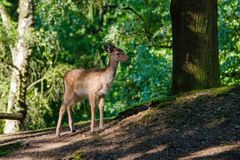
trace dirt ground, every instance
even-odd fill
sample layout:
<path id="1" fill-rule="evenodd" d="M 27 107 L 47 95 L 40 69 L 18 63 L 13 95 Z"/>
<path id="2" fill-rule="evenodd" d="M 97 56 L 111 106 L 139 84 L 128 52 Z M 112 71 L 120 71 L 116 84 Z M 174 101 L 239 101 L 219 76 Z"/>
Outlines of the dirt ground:
<path id="1" fill-rule="evenodd" d="M 146 106 L 147 110 L 120 119 L 116 119 L 106 123 L 106 130 L 96 132 L 95 134 L 90 134 L 89 131 L 90 128 L 89 123 L 77 126 L 78 132 L 70 134 L 68 128 L 64 128 L 60 138 L 55 138 L 55 129 L 42 131 L 21 133 L 13 135 L 0 135 L 0 144 L 18 140 L 23 143 L 23 147 L 8 156 L 0 158 L 9 160 L 20 159 L 71 159 L 76 155 L 84 159 L 89 160 L 93 159 L 100 160 L 110 160 L 114 159 L 125 160 L 130 160 L 134 159 L 138 160 L 171 159 L 176 159 L 185 160 L 192 159 L 201 160 L 205 159 L 228 160 L 240 160 L 240 89 L 236 88 L 229 92 L 218 95 L 209 91 L 205 91 L 182 95 L 175 100 L 165 104 L 157 104 Z"/>

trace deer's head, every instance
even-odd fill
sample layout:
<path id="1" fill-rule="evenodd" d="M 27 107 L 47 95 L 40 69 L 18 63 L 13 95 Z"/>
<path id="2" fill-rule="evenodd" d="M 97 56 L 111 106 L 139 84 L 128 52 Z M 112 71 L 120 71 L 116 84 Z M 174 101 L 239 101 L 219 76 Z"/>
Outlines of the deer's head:
<path id="1" fill-rule="evenodd" d="M 109 44 L 107 44 L 103 46 L 103 49 L 109 53 L 111 57 L 112 58 L 117 62 L 127 62 L 129 60 L 128 56 L 126 56 L 123 50 L 114 46 L 115 45 Z"/>

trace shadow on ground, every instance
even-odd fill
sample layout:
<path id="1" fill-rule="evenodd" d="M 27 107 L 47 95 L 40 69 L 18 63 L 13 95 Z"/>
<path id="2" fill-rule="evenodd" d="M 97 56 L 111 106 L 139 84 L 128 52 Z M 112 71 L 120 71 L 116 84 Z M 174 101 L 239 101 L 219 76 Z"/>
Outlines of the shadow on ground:
<path id="1" fill-rule="evenodd" d="M 156 106 L 132 116 L 126 118 L 121 120 L 115 120 L 108 123 L 108 127 L 104 131 L 98 132 L 93 135 L 88 133 L 89 127 L 89 123 L 83 126 L 79 126 L 80 132 L 76 134 L 70 135 L 65 133 L 60 139 L 54 137 L 54 132 L 50 133 L 48 132 L 44 135 L 36 135 L 36 139 L 28 139 L 24 148 L 18 152 L 5 158 L 11 159 L 29 157 L 35 159 L 41 158 L 50 159 L 71 159 L 74 152 L 78 152 L 73 156 L 79 156 L 84 159 L 96 159 L 100 160 L 113 159 L 183 159 L 195 159 L 199 160 L 206 159 L 240 159 L 240 89 L 236 88 L 226 93 L 218 95 L 211 92 L 199 92 L 181 96 L 171 103 L 163 108 Z"/>

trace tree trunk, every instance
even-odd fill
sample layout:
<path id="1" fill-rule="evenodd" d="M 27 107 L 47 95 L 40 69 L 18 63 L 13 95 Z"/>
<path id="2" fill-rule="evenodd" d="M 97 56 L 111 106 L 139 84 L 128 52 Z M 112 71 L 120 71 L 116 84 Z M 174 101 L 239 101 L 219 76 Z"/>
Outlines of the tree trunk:
<path id="1" fill-rule="evenodd" d="M 6 120 L 5 122 L 4 133 L 14 133 L 20 130 L 21 126 L 22 123 L 26 115 L 27 111 L 27 106 L 25 102 L 26 90 L 27 75 L 28 61 L 31 54 L 31 49 L 29 43 L 29 38 L 31 34 L 31 27 L 33 23 L 33 7 L 32 0 L 20 0 L 19 3 L 19 8 L 18 13 L 19 11 L 18 28 L 17 27 L 18 36 L 17 41 L 12 51 L 12 57 L 13 65 L 11 79 L 9 95 L 8 100 L 7 112 L 10 113 L 20 113 L 24 116 L 23 117 L 20 121 L 18 120 Z"/>
<path id="2" fill-rule="evenodd" d="M 177 0 L 171 0 L 171 7 L 172 28 L 173 42 L 173 61 L 172 84 L 172 92 L 176 94 L 181 92 L 207 88 L 216 87 L 220 85 L 219 66 L 218 52 L 217 29 L 217 0 L 183 0 L 185 1 Z"/>

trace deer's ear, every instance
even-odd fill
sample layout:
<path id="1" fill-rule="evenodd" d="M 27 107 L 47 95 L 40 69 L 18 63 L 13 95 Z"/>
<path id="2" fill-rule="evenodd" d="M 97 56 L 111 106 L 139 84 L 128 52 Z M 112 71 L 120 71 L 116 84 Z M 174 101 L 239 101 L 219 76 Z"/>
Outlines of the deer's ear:
<path id="1" fill-rule="evenodd" d="M 103 45 L 103 48 L 106 52 L 111 53 L 112 53 L 115 47 L 116 46 L 114 46 L 111 44 L 107 44 Z"/>

